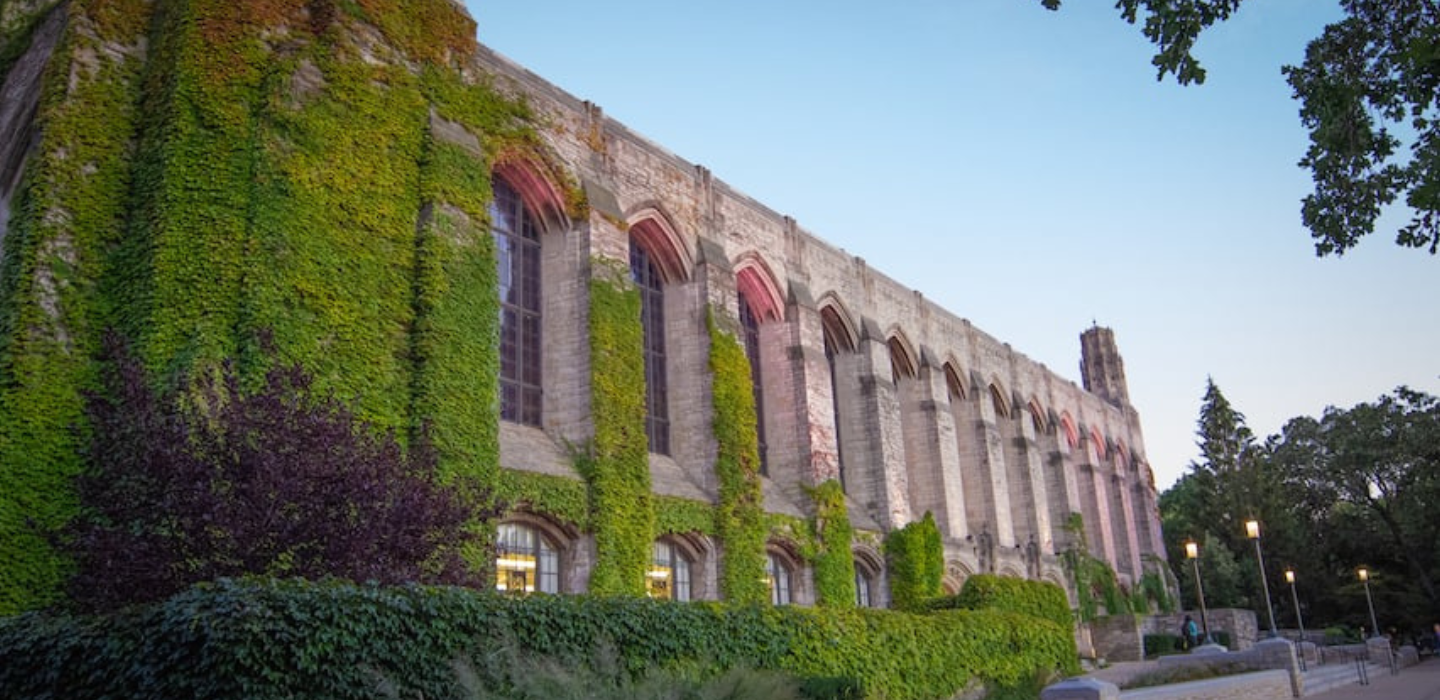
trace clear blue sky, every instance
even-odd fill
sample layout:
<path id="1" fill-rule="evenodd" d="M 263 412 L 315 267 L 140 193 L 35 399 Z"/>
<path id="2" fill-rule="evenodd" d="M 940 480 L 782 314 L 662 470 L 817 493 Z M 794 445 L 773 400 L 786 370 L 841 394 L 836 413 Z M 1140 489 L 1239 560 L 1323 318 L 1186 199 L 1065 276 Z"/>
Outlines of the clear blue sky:
<path id="1" fill-rule="evenodd" d="M 1069 378 L 1078 380 L 1079 334 L 1094 321 L 1115 329 L 1159 488 L 1168 488 L 1197 456 L 1195 425 L 1207 375 L 1211 376 L 1261 439 L 1292 417 L 1371 400 L 1401 384 L 1440 394 L 1440 259 L 1394 246 L 1392 223 L 1341 259 L 1318 259 L 1299 219 L 1299 200 L 1310 191 L 1309 175 L 1295 166 L 1308 142 L 1279 67 L 1302 61 L 1305 43 L 1341 13 L 1333 0 L 1254 0 L 1202 38 L 1196 53 L 1210 72 L 1205 86 L 1156 82 L 1149 43 L 1105 1 L 1070 0 L 1059 14 L 1044 11 L 1037 0 L 915 0 L 903 3 L 732 0 L 714 3 L 548 0 L 507 3 L 466 0 L 482 42 L 760 201 Z"/>

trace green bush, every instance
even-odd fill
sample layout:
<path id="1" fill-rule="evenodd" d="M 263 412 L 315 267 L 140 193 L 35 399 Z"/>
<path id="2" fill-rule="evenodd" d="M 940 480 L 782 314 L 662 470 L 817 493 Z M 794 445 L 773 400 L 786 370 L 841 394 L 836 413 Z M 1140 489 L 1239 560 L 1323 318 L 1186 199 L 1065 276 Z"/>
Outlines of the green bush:
<path id="1" fill-rule="evenodd" d="M 485 688 L 496 697 L 543 697 L 532 683 L 526 692 L 503 659 L 521 658 L 573 673 L 608 679 L 598 690 L 671 673 L 703 681 L 737 668 L 780 672 L 800 680 L 803 694 L 820 697 L 944 698 L 971 686 L 1019 687 L 1057 671 L 1076 671 L 1070 631 L 1047 621 L 1002 612 L 953 610 L 920 615 L 878 610 L 845 610 L 671 602 L 629 597 L 553 596 L 509 597 L 457 588 L 377 586 L 295 580 L 224 580 L 189 589 L 161 603 L 94 617 L 31 613 L 0 620 L 0 697 L 110 698 L 115 697 L 297 698 L 466 697 L 466 688 Z"/>
<path id="2" fill-rule="evenodd" d="M 1163 634 L 1148 634 L 1143 636 L 1144 655 L 1146 659 L 1177 652 L 1183 650 L 1183 639 L 1179 635 Z"/>
<path id="3" fill-rule="evenodd" d="M 885 553 L 889 564 L 891 600 L 896 609 L 914 611 L 923 610 L 930 599 L 940 595 L 944 564 L 944 553 L 938 528 L 931 513 L 927 511 L 923 519 L 887 533 L 884 545 Z"/>
<path id="4" fill-rule="evenodd" d="M 1050 621 L 1064 628 L 1070 628 L 1074 622 L 1065 592 L 1056 584 L 987 574 L 977 574 L 968 578 L 959 594 L 937 599 L 931 603 L 932 609 L 956 608 L 974 610 L 994 609 L 1023 614 Z"/>

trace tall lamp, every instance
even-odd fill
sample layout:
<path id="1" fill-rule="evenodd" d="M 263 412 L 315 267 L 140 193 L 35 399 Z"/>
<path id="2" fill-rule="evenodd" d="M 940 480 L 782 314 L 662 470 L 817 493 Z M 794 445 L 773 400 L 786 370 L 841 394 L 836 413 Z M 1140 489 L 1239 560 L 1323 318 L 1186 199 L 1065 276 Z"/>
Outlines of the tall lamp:
<path id="1" fill-rule="evenodd" d="M 1358 576 L 1364 586 L 1372 629 L 1372 636 L 1378 637 L 1380 634 L 1373 604 L 1373 601 L 1368 583 L 1369 577 L 1369 573 L 1367 567 L 1360 567 L 1357 571 Z"/>
<path id="2" fill-rule="evenodd" d="M 1291 568 L 1286 568 L 1284 572 L 1285 579 L 1290 588 L 1295 608 L 1297 623 L 1300 635 L 1300 643 L 1303 645 L 1306 637 L 1295 585 L 1295 572 Z M 1299 660 L 1302 672 L 1306 670 L 1306 661 L 1303 647 L 1298 647 L 1299 652 Z"/>
<path id="3" fill-rule="evenodd" d="M 1260 541 L 1260 525 L 1257 520 L 1252 519 L 1245 521 L 1246 536 L 1254 541 L 1257 559 L 1269 624 L 1270 638 L 1278 637 L 1268 585 L 1263 560 Z"/>
<path id="4" fill-rule="evenodd" d="M 1306 641 L 1306 636 L 1297 595 L 1295 581 L 1296 583 L 1295 572 L 1291 569 L 1287 568 L 1284 572 L 1285 579 L 1290 587 L 1294 604 L 1300 636 L 1300 642 Z"/>
<path id="5" fill-rule="evenodd" d="M 1208 623 L 1208 617 L 1200 574 L 1198 561 L 1199 557 L 1198 544 L 1192 540 L 1185 543 L 1185 550 L 1186 558 L 1191 560 L 1197 587 L 1197 596 L 1200 607 L 1205 637 L 1204 644 L 1214 644 Z"/>

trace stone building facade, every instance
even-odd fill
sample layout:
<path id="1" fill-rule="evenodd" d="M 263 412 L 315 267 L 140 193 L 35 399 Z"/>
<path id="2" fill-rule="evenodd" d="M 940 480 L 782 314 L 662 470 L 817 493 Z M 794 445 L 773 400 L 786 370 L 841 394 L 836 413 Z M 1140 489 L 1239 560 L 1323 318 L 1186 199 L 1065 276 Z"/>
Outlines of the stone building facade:
<path id="1" fill-rule="evenodd" d="M 1076 544 L 1065 525 L 1079 513 L 1090 552 L 1111 564 L 1123 582 L 1135 582 L 1163 552 L 1156 497 L 1137 412 L 1129 401 L 1122 361 L 1111 329 L 1094 327 L 1081 334 L 1083 388 L 1054 372 L 778 213 L 605 116 L 598 105 L 583 101 L 483 47 L 471 68 L 527 101 L 540 114 L 547 149 L 588 201 L 588 217 L 567 217 L 561 186 L 523 163 L 497 165 L 496 180 L 522 203 L 519 215 L 535 228 L 525 246 L 535 289 L 528 390 L 534 404 L 528 418 L 501 422 L 501 463 L 505 468 L 577 478 L 565 445 L 582 443 L 590 435 L 586 286 L 596 260 L 628 261 L 650 277 L 654 319 L 663 319 L 658 364 L 651 368 L 652 428 L 650 465 L 655 493 L 711 502 L 716 500 L 705 319 L 708 308 L 726 309 L 744 332 L 757 384 L 766 510 L 804 518 L 813 507 L 804 490 L 830 479 L 841 480 L 856 531 L 880 535 L 932 512 L 944 539 L 947 590 L 956 591 L 969 574 L 988 572 L 1067 584 L 1058 553 Z M 552 588 L 584 591 L 594 546 L 584 534 L 536 514 L 513 514 L 552 548 L 560 571 Z M 699 537 L 673 541 L 667 555 L 687 560 L 690 597 L 717 598 L 716 573 L 723 546 Z M 884 558 L 872 536 L 854 546 L 864 602 L 886 604 Z M 789 582 L 790 602 L 815 601 L 804 560 L 776 541 L 771 562 Z"/>

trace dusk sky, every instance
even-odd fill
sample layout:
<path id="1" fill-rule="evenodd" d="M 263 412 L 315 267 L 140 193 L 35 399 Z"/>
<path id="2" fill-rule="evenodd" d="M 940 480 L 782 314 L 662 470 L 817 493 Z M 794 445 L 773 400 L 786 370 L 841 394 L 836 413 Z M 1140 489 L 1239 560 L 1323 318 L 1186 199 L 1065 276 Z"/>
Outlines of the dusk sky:
<path id="1" fill-rule="evenodd" d="M 1440 394 L 1440 258 L 1394 245 L 1395 216 L 1345 257 L 1318 259 L 1299 217 L 1300 199 L 1311 190 L 1309 174 L 1295 166 L 1309 142 L 1280 67 L 1302 62 L 1305 44 L 1341 13 L 1331 0 L 1254 0 L 1202 38 L 1196 53 L 1209 72 L 1206 85 L 1185 87 L 1155 80 L 1150 43 L 1106 2 L 1069 0 L 1058 14 L 1041 9 L 1039 0 L 918 0 L 902 3 L 731 0 L 717 3 L 551 0 L 505 3 L 467 0 L 482 42 L 759 201 L 1066 377 L 1079 382 L 1079 334 L 1094 322 L 1115 330 L 1158 488 L 1169 488 L 1197 457 L 1195 424 L 1207 376 L 1214 380 L 1261 440 L 1293 417 L 1372 400 L 1400 385 Z"/>

